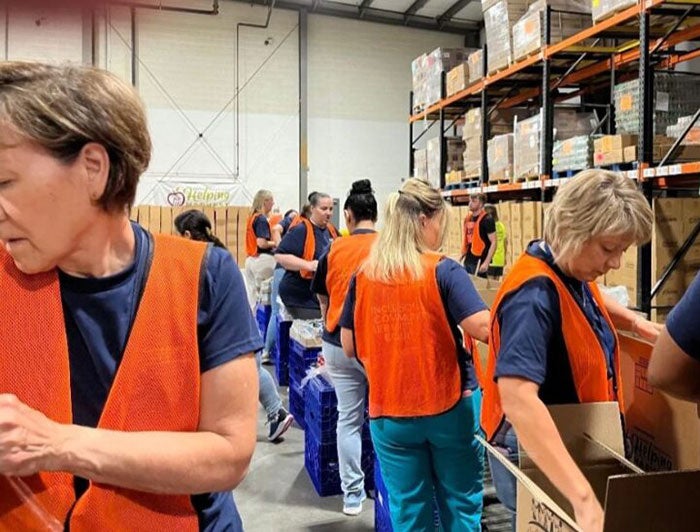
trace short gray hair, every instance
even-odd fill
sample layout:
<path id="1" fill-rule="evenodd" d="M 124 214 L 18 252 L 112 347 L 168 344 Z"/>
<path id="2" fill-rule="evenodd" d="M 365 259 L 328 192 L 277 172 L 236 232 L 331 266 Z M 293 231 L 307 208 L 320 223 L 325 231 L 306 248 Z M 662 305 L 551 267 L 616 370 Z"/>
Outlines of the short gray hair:
<path id="1" fill-rule="evenodd" d="M 545 241 L 550 245 L 557 262 L 571 258 L 577 254 L 585 242 L 592 238 L 602 236 L 625 236 L 638 245 L 644 244 L 650 240 L 653 223 L 653 213 L 647 200 L 638 188 L 633 180 L 614 172 L 596 169 L 581 171 L 568 182 L 561 186 L 547 212 L 544 234 Z"/>

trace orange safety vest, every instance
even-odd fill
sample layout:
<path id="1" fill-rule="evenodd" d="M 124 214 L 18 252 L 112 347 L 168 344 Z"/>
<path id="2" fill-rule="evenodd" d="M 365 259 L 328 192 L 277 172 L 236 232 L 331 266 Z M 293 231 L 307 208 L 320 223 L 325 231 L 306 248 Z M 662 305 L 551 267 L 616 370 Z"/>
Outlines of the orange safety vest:
<path id="1" fill-rule="evenodd" d="M 469 250 L 473 256 L 481 256 L 486 248 L 486 244 L 480 234 L 480 223 L 487 213 L 483 210 L 478 216 L 476 220 L 471 219 L 473 215 L 469 214 L 464 218 L 463 227 L 464 238 L 461 252 L 464 256 Z"/>
<path id="2" fill-rule="evenodd" d="M 197 321 L 200 269 L 206 245 L 171 236 L 155 235 L 152 265 L 124 353 L 97 427 L 121 431 L 160 431 L 195 432 L 199 423 L 200 377 L 197 338 Z M 68 347 L 58 278 L 55 271 L 27 276 L 16 268 L 10 256 L 0 249 L 0 314 L 3 320 L 0 336 L 0 392 L 14 394 L 23 402 L 61 424 L 72 424 L 70 377 Z M 38 502 L 63 524 L 71 508 L 70 529 L 77 532 L 105 529 L 144 531 L 159 530 L 198 531 L 198 520 L 188 495 L 158 495 L 91 482 L 89 488 L 76 503 L 72 474 L 59 472 L 43 472 L 24 478 Z M 5 478 L 0 475 L 0 531 L 45 530 L 28 505 L 20 500 Z M 167 306 L 168 312 L 165 319 L 162 311 Z"/>
<path id="3" fill-rule="evenodd" d="M 497 294 L 491 312 L 491 322 L 489 338 L 489 351 L 483 399 L 482 416 L 482 426 L 489 440 L 493 438 L 505 419 L 502 408 L 497 384 L 494 380 L 497 358 L 500 347 L 500 328 L 497 317 L 498 309 L 505 298 L 528 281 L 537 277 L 547 277 L 553 282 L 558 294 L 561 312 L 562 331 L 578 399 L 580 403 L 619 401 L 621 413 L 623 411 L 622 394 L 617 394 L 608 375 L 606 356 L 600 341 L 584 312 L 580 307 L 565 284 L 557 274 L 544 260 L 523 253 L 515 264 L 510 274 L 506 277 Z M 587 283 L 599 308 L 614 334 L 615 328 L 605 306 L 601 295 L 595 283 Z M 616 337 L 616 344 L 614 356 L 614 374 L 618 389 L 621 389 L 619 342 Z M 554 375 L 547 378 L 558 378 Z"/>
<path id="4" fill-rule="evenodd" d="M 336 239 L 331 246 L 328 256 L 328 269 L 326 277 L 326 286 L 329 296 L 329 303 L 326 318 L 326 329 L 331 332 L 337 328 L 340 318 L 351 278 L 370 253 L 371 247 L 377 237 L 377 232 L 354 234 L 347 238 Z"/>
<path id="5" fill-rule="evenodd" d="M 436 268 L 443 256 L 435 253 L 424 253 L 421 258 L 424 269 L 423 279 L 413 279 L 407 274 L 401 275 L 390 283 L 369 280 L 361 270 L 356 277 L 356 302 L 354 312 L 354 337 L 357 356 L 365 368 L 369 385 L 369 413 L 371 418 L 428 416 L 443 413 L 457 404 L 461 396 L 461 377 L 456 345 L 442 300 L 436 276 Z"/>
<path id="6" fill-rule="evenodd" d="M 261 213 L 256 213 L 248 217 L 246 231 L 246 253 L 247 257 L 256 257 L 260 254 L 258 252 L 257 237 L 254 230 L 253 225 L 256 219 L 260 216 L 266 217 Z M 268 228 L 272 227 L 271 226 L 268 220 Z"/>
<path id="7" fill-rule="evenodd" d="M 316 242 L 312 222 L 305 218 L 298 216 L 297 219 L 300 219 L 306 228 L 306 234 L 302 257 L 305 261 L 310 261 L 314 260 Z M 304 270 L 300 270 L 299 273 L 301 277 L 308 280 L 313 279 L 315 272 Z M 328 223 L 327 228 L 329 231 L 332 239 L 336 239 L 338 237 L 338 233 L 334 226 L 330 223 Z M 292 226 L 296 224 L 293 223 Z"/>

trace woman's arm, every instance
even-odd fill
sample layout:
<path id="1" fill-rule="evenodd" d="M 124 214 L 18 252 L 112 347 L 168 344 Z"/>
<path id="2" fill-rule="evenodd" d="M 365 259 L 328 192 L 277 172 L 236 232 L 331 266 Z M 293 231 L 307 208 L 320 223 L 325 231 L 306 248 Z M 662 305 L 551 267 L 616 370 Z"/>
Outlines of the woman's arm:
<path id="1" fill-rule="evenodd" d="M 318 260 L 307 261 L 292 254 L 275 254 L 275 258 L 280 265 L 286 270 L 291 271 L 307 270 L 312 272 L 316 271 Z"/>
<path id="2" fill-rule="evenodd" d="M 538 384 L 518 377 L 501 377 L 498 381 L 498 387 L 505 416 L 514 428 L 519 441 L 529 456 L 555 486 L 572 504 L 577 522 L 585 532 L 602 532 L 603 512 L 590 484 L 571 457 L 562 440 L 548 410 L 538 395 Z"/>
<path id="3" fill-rule="evenodd" d="M 0 474 L 23 476 L 40 471 L 63 471 L 101 483 L 147 492 L 170 494 L 190 494 L 232 490 L 245 477 L 255 445 L 258 389 L 257 371 L 253 354 L 247 354 L 201 374 L 200 422 L 197 432 L 126 432 L 58 424 L 10 395 L 0 395 Z"/>
<path id="4" fill-rule="evenodd" d="M 674 340 L 665 327 L 661 333 L 654 347 L 648 369 L 648 380 L 651 385 L 679 398 L 690 401 L 700 402 L 700 361 L 688 355 Z"/>
<path id="5" fill-rule="evenodd" d="M 256 237 L 256 242 L 257 246 L 261 249 L 272 249 L 276 247 L 276 244 L 274 240 L 266 240 L 268 239 L 258 237 L 257 239 Z"/>
<path id="6" fill-rule="evenodd" d="M 460 326 L 464 332 L 473 338 L 484 343 L 488 343 L 488 339 L 490 323 L 490 312 L 487 310 L 482 310 L 471 315 L 461 321 Z"/>
<path id="7" fill-rule="evenodd" d="M 637 314 L 633 311 L 625 307 L 606 294 L 602 294 L 606 309 L 608 312 L 615 327 L 619 329 L 635 333 L 641 337 L 651 342 L 655 342 L 663 326 L 650 321 Z"/>
<path id="8" fill-rule="evenodd" d="M 349 358 L 356 358 L 355 346 L 354 345 L 353 330 L 342 327 L 341 330 L 341 343 L 345 356 Z"/>

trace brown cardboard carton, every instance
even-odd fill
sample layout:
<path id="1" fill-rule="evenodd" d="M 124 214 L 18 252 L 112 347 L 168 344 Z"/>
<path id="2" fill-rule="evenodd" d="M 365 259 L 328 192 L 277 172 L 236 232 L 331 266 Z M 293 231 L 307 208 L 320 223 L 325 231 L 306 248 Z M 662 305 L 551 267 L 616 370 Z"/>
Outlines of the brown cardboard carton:
<path id="1" fill-rule="evenodd" d="M 624 458 L 624 440 L 617 403 L 590 403 L 574 405 L 549 406 L 550 413 L 570 454 L 590 483 L 604 509 L 603 532 L 656 532 L 661 531 L 688 532 L 697 530 L 696 507 L 700 491 L 700 471 L 679 471 L 648 474 Z M 581 531 L 573 517 L 574 513 L 570 505 L 521 448 L 519 468 L 511 465 L 497 450 L 487 446 L 490 453 L 518 477 L 516 531 L 529 532 L 536 530 L 559 531 Z"/>
<path id="2" fill-rule="evenodd" d="M 623 149 L 623 161 L 626 162 L 633 162 L 637 160 L 636 151 L 636 146 L 628 146 Z"/>
<path id="3" fill-rule="evenodd" d="M 465 89 L 469 84 L 469 70 L 468 63 L 465 62 L 450 70 L 446 76 L 446 87 L 447 95 L 450 96 Z"/>
<path id="4" fill-rule="evenodd" d="M 646 471 L 662 471 L 700 468 L 700 422 L 697 405 L 673 398 L 652 387 L 647 381 L 647 370 L 652 349 L 652 345 L 641 339 L 625 334 L 619 334 L 621 373 L 623 395 L 625 407 L 625 425 L 629 457 L 639 466 Z M 671 527 L 664 530 L 676 530 Z"/>

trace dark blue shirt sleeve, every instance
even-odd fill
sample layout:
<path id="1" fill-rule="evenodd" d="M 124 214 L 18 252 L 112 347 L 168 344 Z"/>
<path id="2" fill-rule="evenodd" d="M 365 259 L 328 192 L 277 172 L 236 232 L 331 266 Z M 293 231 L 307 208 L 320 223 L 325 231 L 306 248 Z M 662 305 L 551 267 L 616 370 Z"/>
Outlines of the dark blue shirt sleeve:
<path id="1" fill-rule="evenodd" d="M 668 316 L 666 322 L 666 327 L 670 335 L 679 347 L 688 355 L 696 360 L 700 360 L 700 329 L 697 325 L 697 317 L 700 312 L 700 276 L 697 275 L 686 292 L 679 302 L 673 309 Z"/>
<path id="2" fill-rule="evenodd" d="M 326 284 L 326 279 L 328 271 L 328 255 L 330 251 L 328 247 L 319 259 L 315 274 L 311 284 L 311 292 L 325 296 L 329 296 Z"/>
<path id="3" fill-rule="evenodd" d="M 306 236 L 306 228 L 302 223 L 290 229 L 282 239 L 275 252 L 277 254 L 290 254 L 298 257 L 302 257 L 303 253 Z"/>
<path id="4" fill-rule="evenodd" d="M 229 252 L 224 249 L 214 247 L 210 249 L 198 315 L 198 340 L 200 355 L 200 366 L 202 372 L 215 368 L 243 354 L 257 351 L 262 348 L 262 340 L 252 313 L 247 303 L 247 296 L 241 272 Z"/>
<path id="5" fill-rule="evenodd" d="M 279 224 L 282 228 L 282 235 L 286 234 L 292 222 L 292 218 L 290 217 L 286 217 L 279 222 Z"/>
<path id="6" fill-rule="evenodd" d="M 558 295 L 551 280 L 544 278 L 537 278 L 526 283 L 518 290 L 506 298 L 499 308 L 497 317 L 500 327 L 500 347 L 497 357 L 495 379 L 502 377 L 520 377 L 541 385 L 546 378 L 548 349 L 553 332 L 560 327 L 560 317 Z"/>
<path id="7" fill-rule="evenodd" d="M 356 296 L 356 279 L 354 275 L 351 279 L 341 315 L 339 322 L 339 326 L 347 329 L 354 330 L 354 315 Z"/>
<path id="8" fill-rule="evenodd" d="M 268 220 L 262 215 L 257 217 L 253 223 L 253 230 L 256 238 L 262 238 L 266 240 L 271 240 L 271 235 L 270 226 Z"/>
<path id="9" fill-rule="evenodd" d="M 436 269 L 436 276 L 442 299 L 446 304 L 446 310 L 456 325 L 469 316 L 488 308 L 473 285 L 466 270 L 458 263 L 452 259 L 446 258 L 439 263 Z"/>

